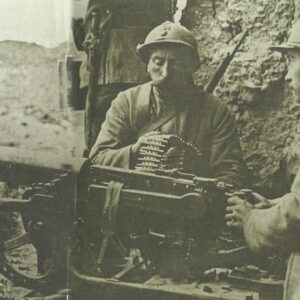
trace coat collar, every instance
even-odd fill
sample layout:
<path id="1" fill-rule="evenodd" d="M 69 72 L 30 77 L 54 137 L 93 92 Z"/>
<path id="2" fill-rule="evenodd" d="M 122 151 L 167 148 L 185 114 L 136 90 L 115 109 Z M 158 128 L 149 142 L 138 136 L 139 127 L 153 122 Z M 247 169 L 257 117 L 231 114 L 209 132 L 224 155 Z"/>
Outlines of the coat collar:
<path id="1" fill-rule="evenodd" d="M 132 119 L 133 123 L 133 129 L 137 132 L 150 121 L 150 98 L 153 86 L 151 81 L 141 85 L 135 100 L 135 108 L 132 113 L 133 113 Z M 186 117 L 187 113 L 191 110 L 199 110 L 200 105 L 199 105 L 203 98 L 199 89 L 196 85 L 181 97 L 179 107 L 176 106 L 179 119 L 181 124 Z"/>
<path id="2" fill-rule="evenodd" d="M 132 112 L 132 117 L 133 127 L 134 131 L 138 132 L 146 123 L 150 121 L 150 111 L 149 107 L 150 99 L 150 95 L 152 87 L 152 82 L 148 82 L 142 85 L 141 85 L 135 100 L 134 103 L 135 103 L 135 107 Z"/>

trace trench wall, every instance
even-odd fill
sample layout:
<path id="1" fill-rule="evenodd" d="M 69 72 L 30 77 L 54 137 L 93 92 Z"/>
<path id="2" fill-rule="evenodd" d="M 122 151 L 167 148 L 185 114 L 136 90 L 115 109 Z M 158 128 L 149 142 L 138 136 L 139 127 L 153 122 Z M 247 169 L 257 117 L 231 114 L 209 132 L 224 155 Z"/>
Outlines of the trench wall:
<path id="1" fill-rule="evenodd" d="M 226 103 L 235 116 L 245 160 L 249 169 L 249 186 L 269 196 L 277 196 L 288 191 L 292 179 L 299 165 L 300 153 L 300 126 L 298 121 L 300 114 L 299 106 L 294 103 L 289 89 L 284 80 L 286 69 L 286 59 L 282 54 L 268 49 L 269 45 L 281 43 L 287 39 L 292 23 L 300 17 L 300 3 L 296 0 L 253 0 L 249 1 L 227 0 L 194 0 L 189 2 L 184 18 L 188 26 L 196 36 L 202 65 L 195 77 L 197 84 L 204 86 L 220 62 L 239 40 L 243 32 L 246 28 L 250 31 L 248 36 L 227 70 L 215 91 L 220 100 Z"/>

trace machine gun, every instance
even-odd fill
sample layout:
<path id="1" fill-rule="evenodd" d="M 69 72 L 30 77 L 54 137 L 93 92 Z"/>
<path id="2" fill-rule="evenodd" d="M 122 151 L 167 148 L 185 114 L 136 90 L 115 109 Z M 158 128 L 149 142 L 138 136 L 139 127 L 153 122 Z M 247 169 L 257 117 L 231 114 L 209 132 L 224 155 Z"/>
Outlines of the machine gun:
<path id="1" fill-rule="evenodd" d="M 0 255 L 0 272 L 17 285 L 37 290 L 45 295 L 65 286 L 70 287 L 76 299 L 82 299 L 88 295 L 92 299 L 107 299 L 124 294 L 140 299 L 142 295 L 150 295 L 157 293 L 166 293 L 171 296 L 182 295 L 188 299 L 192 296 L 182 290 L 175 291 L 167 284 L 162 290 L 153 290 L 150 285 L 155 283 L 156 276 L 168 276 L 174 273 L 187 276 L 191 271 L 194 275 L 204 261 L 206 267 L 223 266 L 222 259 L 210 261 L 216 257 L 225 257 L 228 264 L 232 249 L 219 251 L 210 245 L 224 224 L 225 192 L 232 190 L 232 186 L 221 183 L 217 180 L 169 171 L 159 171 L 155 174 L 94 165 L 82 160 L 78 161 L 58 159 L 49 156 L 29 155 L 23 152 L 17 154 L 10 150 L 6 161 L 3 154 L 0 164 L 0 178 L 11 183 L 29 184 L 39 179 L 39 183 L 26 189 L 22 199 L 0 198 L 0 211 L 21 211 L 24 225 L 24 233 L 15 238 L 1 242 Z M 37 254 L 37 275 L 29 275 L 18 270 L 7 254 L 11 251 L 30 243 L 35 247 Z M 108 231 L 110 236 L 104 248 L 103 242 Z M 238 251 L 245 259 L 246 247 Z M 222 295 L 221 299 L 232 299 L 230 294 L 229 298 Z M 29 162 L 24 164 L 24 155 Z M 201 289 L 199 298 L 204 293 Z"/>
<path id="2" fill-rule="evenodd" d="M 233 186 L 219 181 L 215 179 L 198 177 L 191 174 L 161 170 L 157 170 L 154 174 L 133 170 L 129 170 L 95 165 L 90 167 L 84 178 L 88 178 L 89 186 L 83 190 L 89 190 L 84 203 L 84 208 L 77 210 L 78 218 L 84 221 L 86 228 L 84 236 L 87 240 L 83 243 L 87 245 L 93 243 L 95 250 L 94 256 L 98 260 L 93 263 L 95 272 L 102 276 L 112 272 L 111 264 L 105 267 L 105 258 L 108 251 L 108 243 L 110 239 L 122 257 L 128 255 L 130 248 L 138 248 L 142 255 L 144 260 L 155 264 L 154 268 L 158 268 L 158 252 L 163 240 L 169 244 L 185 244 L 194 239 L 209 240 L 214 239 L 224 226 L 224 220 L 226 200 L 226 192 L 232 191 Z M 185 250 L 184 257 L 190 257 L 191 245 Z M 103 239 L 99 238 L 100 231 Z"/>
<path id="3" fill-rule="evenodd" d="M 216 293 L 212 290 L 211 298 L 205 291 L 206 278 L 203 271 L 212 268 L 221 268 L 232 269 L 258 260 L 258 255 L 252 256 L 240 235 L 239 241 L 229 232 L 221 234 L 224 229 L 224 211 L 226 203 L 226 193 L 235 191 L 233 186 L 211 178 L 206 178 L 178 172 L 159 170 L 152 173 L 93 165 L 87 167 L 83 172 L 85 181 L 83 190 L 89 193 L 78 196 L 77 202 L 77 243 L 72 260 L 72 271 L 75 293 L 82 297 L 86 293 L 95 293 L 105 299 L 128 297 L 134 299 L 163 294 L 173 299 L 189 299 L 196 295 L 200 299 L 213 299 L 217 296 L 222 299 L 248 299 L 249 290 L 242 291 L 235 286 L 233 294 L 227 295 L 219 289 Z M 279 294 L 283 283 L 279 280 L 270 280 L 267 274 L 261 282 L 260 273 L 254 280 L 241 278 L 234 273 L 226 274 L 226 279 L 245 284 L 252 282 L 253 289 L 259 291 L 271 290 Z M 184 285 L 178 282 L 199 282 L 200 288 L 195 289 L 193 283 Z M 250 190 L 243 190 L 243 195 L 249 195 Z M 171 280 L 176 280 L 177 290 Z M 82 290 L 83 282 L 86 288 Z M 117 289 L 118 293 L 111 292 Z M 163 278 L 170 280 L 166 282 Z M 162 285 L 161 289 L 156 287 Z"/>

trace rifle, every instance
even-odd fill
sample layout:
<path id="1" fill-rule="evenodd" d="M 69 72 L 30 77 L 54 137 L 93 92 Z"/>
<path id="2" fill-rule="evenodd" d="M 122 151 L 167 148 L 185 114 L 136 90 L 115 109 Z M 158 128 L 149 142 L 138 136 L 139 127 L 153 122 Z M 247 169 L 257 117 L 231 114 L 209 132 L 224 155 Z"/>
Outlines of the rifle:
<path id="1" fill-rule="evenodd" d="M 212 93 L 222 77 L 230 63 L 234 57 L 239 48 L 242 44 L 248 34 L 248 30 L 246 30 L 243 34 L 239 42 L 238 43 L 230 53 L 229 51 L 224 59 L 219 65 L 217 69 L 206 86 L 205 87 L 205 91 L 210 94 Z"/>
<path id="2" fill-rule="evenodd" d="M 107 42 L 108 34 L 106 28 L 111 18 L 111 12 L 107 12 L 103 20 L 100 20 L 100 14 L 97 12 L 92 12 L 91 29 L 90 33 L 87 36 L 83 44 L 84 49 L 88 52 L 88 62 L 89 78 L 88 87 L 87 102 L 89 105 L 87 111 L 87 115 L 92 116 L 95 109 L 95 96 L 99 73 L 100 59 L 105 50 L 105 46 L 107 46 Z M 85 124 L 88 128 L 87 144 L 88 142 L 89 144 L 93 135 L 92 128 L 93 120 L 88 120 L 90 121 Z M 92 145 L 87 145 L 89 151 Z"/>

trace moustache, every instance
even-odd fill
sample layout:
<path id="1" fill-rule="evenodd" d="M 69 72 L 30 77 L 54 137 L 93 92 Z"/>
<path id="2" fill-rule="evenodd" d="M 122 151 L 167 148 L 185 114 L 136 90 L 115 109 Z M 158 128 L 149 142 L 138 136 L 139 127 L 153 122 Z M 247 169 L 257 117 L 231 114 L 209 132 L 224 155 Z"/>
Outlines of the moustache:
<path id="1" fill-rule="evenodd" d="M 172 78 L 168 77 L 169 78 L 162 78 L 152 79 L 153 86 L 154 85 L 158 87 L 175 88 L 182 87 L 188 84 L 188 80 L 184 80 L 186 79 L 180 77 L 176 77 Z"/>

